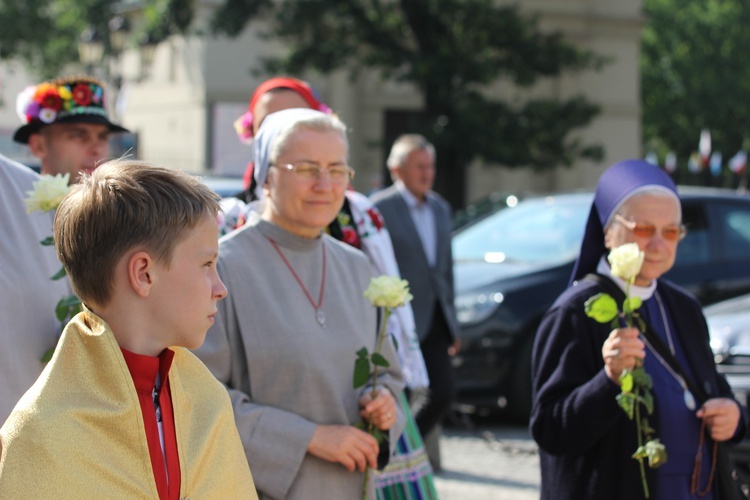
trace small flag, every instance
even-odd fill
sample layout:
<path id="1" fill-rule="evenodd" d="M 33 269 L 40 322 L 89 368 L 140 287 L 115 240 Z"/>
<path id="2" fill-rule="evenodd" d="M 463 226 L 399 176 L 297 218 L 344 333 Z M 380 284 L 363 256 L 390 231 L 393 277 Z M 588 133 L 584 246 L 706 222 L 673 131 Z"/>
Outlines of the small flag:
<path id="1" fill-rule="evenodd" d="M 669 151 L 665 158 L 665 162 L 664 166 L 665 170 L 669 173 L 673 173 L 676 171 L 677 163 L 676 155 L 673 151 Z"/>
<path id="2" fill-rule="evenodd" d="M 701 157 L 699 153 L 695 152 L 689 157 L 688 163 L 688 168 L 690 172 L 696 174 L 702 171 L 701 163 Z"/>
<path id="3" fill-rule="evenodd" d="M 644 161 L 655 166 L 659 166 L 659 164 L 658 157 L 656 153 L 652 151 L 651 151 L 645 156 Z"/>
<path id="4" fill-rule="evenodd" d="M 710 159 L 710 169 L 711 173 L 714 177 L 718 177 L 721 173 L 722 165 L 722 152 L 716 151 L 711 154 Z"/>
<path id="5" fill-rule="evenodd" d="M 729 169 L 734 173 L 738 175 L 742 174 L 746 168 L 747 158 L 747 153 L 743 150 L 741 150 L 733 156 L 729 161 Z"/>
<path id="6" fill-rule="evenodd" d="M 711 152 L 711 137 L 709 129 L 702 129 L 700 136 L 699 145 L 699 150 L 701 162 L 701 167 L 704 168 L 709 165 L 709 160 Z"/>

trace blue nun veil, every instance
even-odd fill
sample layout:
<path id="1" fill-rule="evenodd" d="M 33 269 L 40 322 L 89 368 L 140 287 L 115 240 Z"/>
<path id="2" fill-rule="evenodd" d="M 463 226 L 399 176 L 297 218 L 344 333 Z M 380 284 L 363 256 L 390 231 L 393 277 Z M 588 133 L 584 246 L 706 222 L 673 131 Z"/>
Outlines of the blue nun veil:
<path id="1" fill-rule="evenodd" d="M 257 135 L 254 140 L 253 148 L 254 158 L 254 175 L 257 186 L 257 194 L 259 199 L 263 198 L 262 192 L 270 166 L 272 150 L 275 145 L 277 137 L 284 131 L 298 121 L 319 116 L 330 116 L 330 115 L 319 111 L 306 108 L 295 108 L 278 111 L 270 114 L 264 119 Z"/>
<path id="2" fill-rule="evenodd" d="M 575 264 L 569 284 L 582 278 L 589 273 L 595 272 L 600 259 L 606 252 L 604 237 L 604 229 L 621 205 L 635 194 L 644 190 L 653 188 L 662 189 L 671 194 L 679 201 L 675 184 L 669 176 L 661 169 L 653 165 L 640 160 L 624 160 L 613 165 L 606 170 L 599 179 L 586 227 L 579 256 Z"/>

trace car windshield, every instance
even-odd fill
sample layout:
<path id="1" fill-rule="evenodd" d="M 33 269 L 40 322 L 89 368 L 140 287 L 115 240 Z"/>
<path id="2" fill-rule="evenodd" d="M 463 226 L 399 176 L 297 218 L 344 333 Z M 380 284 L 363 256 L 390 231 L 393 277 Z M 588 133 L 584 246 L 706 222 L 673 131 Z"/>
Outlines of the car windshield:
<path id="1" fill-rule="evenodd" d="M 513 207 L 502 209 L 467 227 L 454 235 L 452 243 L 454 261 L 482 261 L 493 263 L 510 261 L 534 263 L 550 263 L 571 260 L 578 254 L 592 198 L 586 195 L 571 195 L 529 199 Z"/>

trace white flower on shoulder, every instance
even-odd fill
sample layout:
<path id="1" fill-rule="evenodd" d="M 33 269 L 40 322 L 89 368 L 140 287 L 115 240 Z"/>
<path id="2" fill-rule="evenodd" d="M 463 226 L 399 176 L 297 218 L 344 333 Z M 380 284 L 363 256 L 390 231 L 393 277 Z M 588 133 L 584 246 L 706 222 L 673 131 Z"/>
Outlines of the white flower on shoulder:
<path id="1" fill-rule="evenodd" d="M 611 271 L 612 275 L 620 278 L 626 281 L 632 282 L 639 273 L 641 269 L 644 259 L 644 252 L 641 251 L 636 243 L 627 243 L 612 249 L 609 254 L 608 259 L 611 266 Z"/>
<path id="2" fill-rule="evenodd" d="M 368 299 L 375 307 L 387 307 L 391 309 L 402 306 L 412 300 L 413 296 L 409 292 L 408 281 L 392 276 L 383 275 L 372 279 L 367 289 L 364 293 L 364 297 Z"/>
<path id="3" fill-rule="evenodd" d="M 69 184 L 70 173 L 53 175 L 43 175 L 39 180 L 34 182 L 34 187 L 33 191 L 27 192 L 28 197 L 25 201 L 27 206 L 27 214 L 36 210 L 43 211 L 55 210 L 69 191 Z"/>

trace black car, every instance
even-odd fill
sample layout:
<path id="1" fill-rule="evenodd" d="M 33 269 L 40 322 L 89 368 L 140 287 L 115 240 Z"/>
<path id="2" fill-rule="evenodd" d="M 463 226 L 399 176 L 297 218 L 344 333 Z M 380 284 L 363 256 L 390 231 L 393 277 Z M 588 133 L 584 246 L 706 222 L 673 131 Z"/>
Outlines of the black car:
<path id="1" fill-rule="evenodd" d="M 457 375 L 459 411 L 501 411 L 515 419 L 527 419 L 531 403 L 531 352 L 537 328 L 542 316 L 567 285 L 580 245 L 593 194 L 589 193 L 573 193 L 528 198 L 492 213 L 456 231 L 453 236 L 454 273 L 456 285 L 455 303 L 463 339 L 461 351 L 453 360 Z M 704 305 L 750 292 L 750 197 L 726 190 L 703 188 L 680 188 L 684 220 L 689 235 L 679 244 L 675 266 L 664 276 L 690 290 Z"/>
<path id="2" fill-rule="evenodd" d="M 703 309 L 708 322 L 712 348 L 719 371 L 726 376 L 736 398 L 743 406 L 746 422 L 750 422 L 750 414 L 748 414 L 748 405 L 750 401 L 750 294 L 717 303 Z M 739 481 L 743 487 L 744 498 L 750 496 L 750 437 L 729 450 Z"/>

